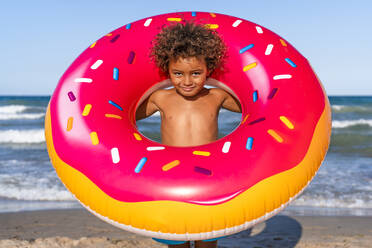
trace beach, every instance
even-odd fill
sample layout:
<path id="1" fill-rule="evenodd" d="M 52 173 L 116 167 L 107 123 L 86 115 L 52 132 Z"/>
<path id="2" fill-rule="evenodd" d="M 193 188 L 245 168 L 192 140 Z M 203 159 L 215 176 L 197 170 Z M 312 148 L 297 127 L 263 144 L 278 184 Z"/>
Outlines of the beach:
<path id="1" fill-rule="evenodd" d="M 7 248 L 20 247 L 27 248 L 81 247 L 106 248 L 139 247 L 167 247 L 148 238 L 124 231 L 102 221 L 84 209 L 67 209 L 65 210 L 49 210 L 6 213 L 0 213 L 0 248 Z M 293 247 L 301 248 L 336 247 L 371 247 L 372 239 L 372 216 L 298 216 L 278 215 L 265 222 L 257 225 L 251 229 L 239 233 L 222 239 L 218 243 L 218 247 L 223 248 L 251 247 L 258 248 L 275 247 L 282 248 L 289 248 Z"/>

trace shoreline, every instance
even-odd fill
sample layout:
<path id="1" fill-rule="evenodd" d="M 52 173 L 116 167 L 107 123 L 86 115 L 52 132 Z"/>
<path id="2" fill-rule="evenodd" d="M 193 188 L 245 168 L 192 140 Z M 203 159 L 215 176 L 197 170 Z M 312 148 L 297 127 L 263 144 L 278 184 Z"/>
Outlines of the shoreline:
<path id="1" fill-rule="evenodd" d="M 167 247 L 147 237 L 140 236 L 117 228 L 102 221 L 84 209 L 61 209 L 59 210 L 38 210 L 32 211 L 0 213 L 0 247 L 36 247 L 108 247 L 112 248 L 121 247 Z M 289 248 L 294 247 L 298 248 L 339 247 L 369 247 L 372 242 L 372 216 L 306 216 L 284 215 L 280 214 L 263 223 L 259 224 L 248 230 L 219 240 L 218 247 L 222 248 L 243 247 L 284 247 Z"/>

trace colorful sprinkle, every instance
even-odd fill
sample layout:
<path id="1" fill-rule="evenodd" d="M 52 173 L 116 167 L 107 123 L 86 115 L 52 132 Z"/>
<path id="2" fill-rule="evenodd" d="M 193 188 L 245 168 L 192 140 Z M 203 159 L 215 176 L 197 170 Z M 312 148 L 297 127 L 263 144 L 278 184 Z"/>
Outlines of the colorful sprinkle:
<path id="1" fill-rule="evenodd" d="M 294 129 L 294 126 L 290 120 L 288 120 L 288 118 L 284 116 L 281 116 L 279 117 L 282 122 L 290 129 Z"/>
<path id="2" fill-rule="evenodd" d="M 192 12 L 191 14 L 194 18 L 196 16 L 196 12 Z"/>
<path id="3" fill-rule="evenodd" d="M 217 24 L 205 24 L 204 27 L 208 29 L 216 29 L 220 26 Z"/>
<path id="4" fill-rule="evenodd" d="M 291 77 L 293 76 L 288 74 L 284 74 L 282 75 L 277 75 L 273 77 L 274 80 L 287 79 L 293 78 Z"/>
<path id="5" fill-rule="evenodd" d="M 86 104 L 82 113 L 83 116 L 88 116 L 92 107 L 92 105 L 90 104 Z"/>
<path id="6" fill-rule="evenodd" d="M 145 157 L 141 158 L 141 159 L 137 165 L 135 169 L 135 173 L 139 173 L 142 169 L 144 165 L 147 161 L 147 159 L 148 158 Z"/>
<path id="7" fill-rule="evenodd" d="M 256 102 L 258 99 L 258 91 L 257 90 L 253 92 L 253 102 Z"/>
<path id="8" fill-rule="evenodd" d="M 212 13 L 209 14 L 214 18 L 216 17 L 216 14 Z"/>
<path id="9" fill-rule="evenodd" d="M 112 36 L 112 33 L 108 33 L 109 34 L 105 35 L 109 37 Z"/>
<path id="10" fill-rule="evenodd" d="M 135 52 L 131 51 L 130 52 L 128 56 L 127 62 L 130 64 L 132 64 L 135 58 Z"/>
<path id="11" fill-rule="evenodd" d="M 67 123 L 67 129 L 65 130 L 70 131 L 72 129 L 73 125 L 73 117 L 69 117 Z"/>
<path id="12" fill-rule="evenodd" d="M 242 22 L 242 20 L 237 20 L 231 25 L 234 27 L 238 27 Z"/>
<path id="13" fill-rule="evenodd" d="M 163 150 L 166 148 L 162 146 L 155 146 L 153 147 L 148 147 L 147 148 L 146 147 L 147 151 L 152 151 Z"/>
<path id="14" fill-rule="evenodd" d="M 142 139 L 142 137 L 137 133 L 133 133 L 134 136 L 136 140 L 141 141 Z"/>
<path id="15" fill-rule="evenodd" d="M 224 153 L 228 153 L 231 145 L 231 142 L 230 141 L 226 141 L 223 146 L 222 151 Z"/>
<path id="16" fill-rule="evenodd" d="M 255 62 L 253 63 L 252 63 L 244 67 L 243 70 L 245 72 L 257 66 L 257 63 Z"/>
<path id="17" fill-rule="evenodd" d="M 119 105 L 114 102 L 110 100 L 109 99 L 109 104 L 110 104 L 122 111 L 123 111 L 123 108 L 119 106 Z"/>
<path id="18" fill-rule="evenodd" d="M 245 123 L 246 121 L 250 115 L 248 113 L 244 118 L 241 124 Z"/>
<path id="19" fill-rule="evenodd" d="M 103 62 L 102 60 L 97 60 L 90 68 L 94 70 L 98 68 Z"/>
<path id="20" fill-rule="evenodd" d="M 120 34 L 117 34 L 117 35 L 113 37 L 110 41 L 112 43 L 113 43 L 118 40 L 118 39 L 120 36 Z"/>
<path id="21" fill-rule="evenodd" d="M 112 114 L 105 114 L 105 117 L 109 118 L 122 119 L 122 117 L 118 115 Z"/>
<path id="22" fill-rule="evenodd" d="M 240 55 L 241 54 L 254 47 L 254 44 L 251 44 L 239 50 Z"/>
<path id="23" fill-rule="evenodd" d="M 131 24 L 129 24 L 131 23 L 127 24 L 125 28 L 128 30 L 131 28 Z"/>
<path id="24" fill-rule="evenodd" d="M 206 151 L 193 151 L 194 156 L 195 155 L 206 156 L 210 156 L 210 152 Z"/>
<path id="25" fill-rule="evenodd" d="M 208 176 L 212 174 L 213 173 L 209 170 L 208 169 L 196 166 L 194 167 L 194 171 L 205 175 L 209 175 Z"/>
<path id="26" fill-rule="evenodd" d="M 253 141 L 255 140 L 251 137 L 250 136 L 247 140 L 246 147 L 247 150 L 252 150 L 253 146 Z"/>
<path id="27" fill-rule="evenodd" d="M 147 27 L 151 24 L 152 20 L 152 18 L 150 18 L 146 20 L 144 24 L 145 27 Z"/>
<path id="28" fill-rule="evenodd" d="M 163 171 L 167 171 L 179 165 L 180 163 L 180 161 L 179 160 L 175 160 L 171 162 L 164 165 L 162 168 Z"/>
<path id="29" fill-rule="evenodd" d="M 96 132 L 91 132 L 90 134 L 91 140 L 93 145 L 98 145 L 99 144 L 99 140 Z"/>
<path id="30" fill-rule="evenodd" d="M 265 51 L 265 55 L 270 55 L 273 49 L 274 45 L 273 44 L 269 44 L 268 46 L 267 44 L 267 47 Z"/>
<path id="31" fill-rule="evenodd" d="M 285 47 L 287 47 L 287 46 L 286 42 L 282 39 L 280 39 L 281 44 Z"/>
<path id="32" fill-rule="evenodd" d="M 70 100 L 71 101 L 75 101 L 76 99 L 75 94 L 74 96 L 73 92 L 69 91 L 71 92 L 68 92 L 68 96 Z"/>
<path id="33" fill-rule="evenodd" d="M 297 67 L 297 66 L 291 59 L 287 58 L 285 58 L 285 61 L 290 65 L 293 67 Z"/>
<path id="34" fill-rule="evenodd" d="M 74 82 L 79 83 L 91 83 L 94 81 L 92 79 L 88 78 L 75 78 Z"/>
<path id="35" fill-rule="evenodd" d="M 119 151 L 118 148 L 115 147 L 111 149 L 111 155 L 113 163 L 116 164 L 120 161 Z"/>
<path id="36" fill-rule="evenodd" d="M 118 80 L 119 78 L 119 69 L 115 67 L 113 70 L 113 78 L 114 80 Z"/>
<path id="37" fill-rule="evenodd" d="M 278 90 L 278 88 L 273 88 L 268 97 L 269 100 L 270 98 L 270 100 L 274 97 Z"/>
<path id="38" fill-rule="evenodd" d="M 262 34 L 263 32 L 262 28 L 258 26 L 256 26 L 257 33 Z"/>
<path id="39" fill-rule="evenodd" d="M 95 47 L 95 46 L 97 42 L 95 42 L 91 44 L 90 47 L 91 48 Z"/>
<path id="40" fill-rule="evenodd" d="M 268 133 L 269 134 L 278 142 L 281 143 L 283 142 L 283 138 L 273 130 L 271 129 L 270 129 L 267 131 Z"/>
<path id="41" fill-rule="evenodd" d="M 171 21 L 180 22 L 183 20 L 180 18 L 167 18 L 167 21 Z"/>
<path id="42" fill-rule="evenodd" d="M 257 119 L 249 123 L 249 125 L 251 125 L 261 122 L 265 120 L 265 117 L 264 117 Z"/>

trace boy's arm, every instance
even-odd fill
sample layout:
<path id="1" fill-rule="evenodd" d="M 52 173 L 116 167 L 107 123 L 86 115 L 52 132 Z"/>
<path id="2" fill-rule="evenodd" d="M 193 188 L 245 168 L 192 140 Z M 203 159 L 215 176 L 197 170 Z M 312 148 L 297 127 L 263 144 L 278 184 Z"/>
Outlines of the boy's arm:
<path id="1" fill-rule="evenodd" d="M 230 94 L 224 90 L 220 89 L 217 89 L 219 94 L 222 98 L 222 108 L 235 112 L 237 112 L 241 113 L 242 111 L 240 102 L 234 97 Z"/>
<path id="2" fill-rule="evenodd" d="M 136 120 L 140 120 L 152 115 L 153 114 L 160 109 L 158 107 L 156 104 L 156 101 L 159 96 L 159 91 L 155 91 L 144 101 L 141 104 L 137 109 L 136 114 Z"/>

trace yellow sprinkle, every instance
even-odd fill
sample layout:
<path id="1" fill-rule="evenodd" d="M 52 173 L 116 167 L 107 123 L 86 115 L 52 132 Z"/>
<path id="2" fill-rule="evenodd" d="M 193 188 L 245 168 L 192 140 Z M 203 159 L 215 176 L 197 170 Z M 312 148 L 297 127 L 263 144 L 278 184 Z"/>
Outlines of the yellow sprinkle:
<path id="1" fill-rule="evenodd" d="M 97 42 L 93 42 L 95 43 L 91 44 L 90 48 L 96 47 L 95 46 Z"/>
<path id="2" fill-rule="evenodd" d="M 90 104 L 86 104 L 83 111 L 82 115 L 85 116 L 89 115 L 90 111 L 92 107 L 92 105 Z"/>
<path id="3" fill-rule="evenodd" d="M 70 131 L 72 129 L 73 125 L 73 117 L 69 117 L 68 119 L 67 126 L 67 131 Z"/>
<path id="4" fill-rule="evenodd" d="M 294 129 L 294 125 L 284 116 L 280 116 L 280 120 L 290 129 Z"/>
<path id="5" fill-rule="evenodd" d="M 175 160 L 169 163 L 164 165 L 162 168 L 163 171 L 167 171 L 179 165 L 180 163 L 180 161 L 179 160 Z"/>
<path id="6" fill-rule="evenodd" d="M 249 114 L 247 114 L 243 120 L 241 124 L 244 124 L 248 118 L 249 116 Z"/>
<path id="7" fill-rule="evenodd" d="M 112 36 L 112 33 L 109 33 L 105 36 Z"/>
<path id="8" fill-rule="evenodd" d="M 216 18 L 216 14 L 212 13 L 209 14 L 214 18 L 215 16 Z"/>
<path id="9" fill-rule="evenodd" d="M 136 140 L 140 141 L 141 140 L 142 140 L 141 136 L 137 133 L 133 133 L 134 136 Z"/>
<path id="10" fill-rule="evenodd" d="M 91 132 L 90 134 L 91 140 L 93 145 L 95 145 L 99 144 L 99 140 L 96 132 Z"/>
<path id="11" fill-rule="evenodd" d="M 210 152 L 206 151 L 193 151 L 193 154 L 196 155 L 206 156 L 210 156 Z"/>
<path id="12" fill-rule="evenodd" d="M 243 70 L 245 72 L 257 66 L 257 63 L 255 62 L 253 63 L 252 63 L 244 67 Z"/>
<path id="13" fill-rule="evenodd" d="M 281 44 L 285 47 L 287 46 L 286 42 L 282 39 L 280 39 Z"/>
<path id="14" fill-rule="evenodd" d="M 220 26 L 217 24 L 205 24 L 205 26 L 204 24 L 205 28 L 210 29 L 216 29 Z"/>
<path id="15" fill-rule="evenodd" d="M 110 118 L 122 119 L 122 117 L 118 115 L 112 114 L 105 114 L 105 117 Z"/>
<path id="16" fill-rule="evenodd" d="M 270 134 L 274 139 L 280 143 L 284 142 L 283 141 L 283 138 L 273 130 L 271 129 L 270 128 L 267 132 L 269 133 L 267 134 Z"/>
<path id="17" fill-rule="evenodd" d="M 171 21 L 180 22 L 183 20 L 180 18 L 167 18 L 167 21 Z"/>

